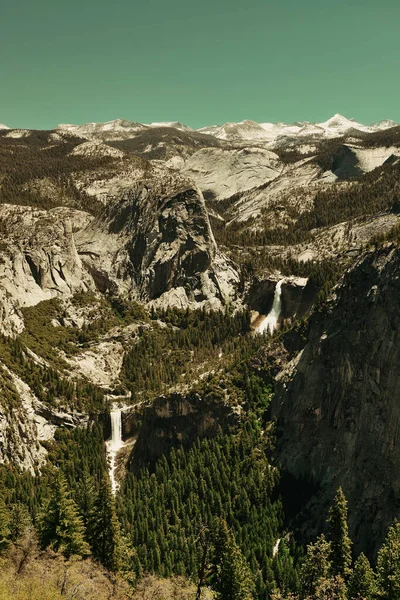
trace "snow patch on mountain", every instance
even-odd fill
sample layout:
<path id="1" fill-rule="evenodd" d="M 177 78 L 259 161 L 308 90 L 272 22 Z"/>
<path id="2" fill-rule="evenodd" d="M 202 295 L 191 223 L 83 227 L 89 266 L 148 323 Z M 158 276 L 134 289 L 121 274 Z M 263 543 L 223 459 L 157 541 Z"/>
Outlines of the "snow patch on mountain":
<path id="1" fill-rule="evenodd" d="M 332 137 L 340 137 L 353 129 L 359 131 L 370 133 L 393 127 L 397 125 L 394 121 L 389 120 L 385 120 L 373 125 L 366 126 L 352 119 L 349 119 L 339 114 L 336 114 L 326 121 L 320 123 L 300 122 L 291 124 L 287 124 L 279 122 L 275 123 L 265 122 L 261 123 L 257 123 L 253 121 L 246 120 L 239 123 L 232 123 L 228 122 L 223 125 L 216 125 L 202 128 L 198 131 L 211 135 L 220 139 L 231 140 L 237 139 L 254 140 L 264 140 L 268 142 L 275 142 L 281 138 L 304 137 L 313 137 L 317 138 Z"/>
<path id="2" fill-rule="evenodd" d="M 253 121 L 246 120 L 239 123 L 233 123 L 229 122 L 222 125 L 205 127 L 198 130 L 201 133 L 212 135 L 220 139 L 234 139 L 234 138 L 247 140 L 266 139 L 266 135 L 265 130 L 262 125 Z"/>

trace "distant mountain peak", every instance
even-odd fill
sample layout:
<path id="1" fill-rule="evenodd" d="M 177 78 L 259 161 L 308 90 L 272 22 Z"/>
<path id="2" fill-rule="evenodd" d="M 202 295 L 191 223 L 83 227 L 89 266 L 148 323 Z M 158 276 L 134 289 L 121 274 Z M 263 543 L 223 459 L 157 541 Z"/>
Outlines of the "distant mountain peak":
<path id="1" fill-rule="evenodd" d="M 245 119 L 240 122 L 226 122 L 222 124 L 209 126 L 198 129 L 198 133 L 207 134 L 221 140 L 244 141 L 256 141 L 262 143 L 270 143 L 272 148 L 275 144 L 295 143 L 297 137 L 302 144 L 307 139 L 311 141 L 326 138 L 341 137 L 354 130 L 366 133 L 371 133 L 394 127 L 398 124 L 390 120 L 383 120 L 376 124 L 366 126 L 351 118 L 337 113 L 325 121 L 319 123 L 304 121 L 300 121 L 290 124 L 279 122 L 274 123 L 268 122 L 259 123 L 250 119 Z M 82 125 L 62 124 L 57 129 L 91 140 L 95 139 L 105 142 L 123 140 L 132 138 L 144 131 L 159 128 L 167 128 L 190 133 L 196 131 L 178 121 L 156 122 L 145 124 L 118 118 L 117 119 L 101 123 L 87 123 Z"/>
<path id="2" fill-rule="evenodd" d="M 192 131 L 192 129 L 184 124 L 178 121 L 173 121 L 169 122 L 153 122 L 147 125 L 150 127 L 157 128 L 166 128 L 164 127 L 176 129 L 183 131 Z"/>
<path id="3" fill-rule="evenodd" d="M 0 123 L 0 130 L 8 130 L 9 128 L 9 127 L 5 125 Z"/>
<path id="4" fill-rule="evenodd" d="M 387 119 L 383 120 L 382 120 L 377 123 L 372 126 L 374 126 L 379 129 L 387 129 L 398 126 L 398 123 L 393 120 Z"/>

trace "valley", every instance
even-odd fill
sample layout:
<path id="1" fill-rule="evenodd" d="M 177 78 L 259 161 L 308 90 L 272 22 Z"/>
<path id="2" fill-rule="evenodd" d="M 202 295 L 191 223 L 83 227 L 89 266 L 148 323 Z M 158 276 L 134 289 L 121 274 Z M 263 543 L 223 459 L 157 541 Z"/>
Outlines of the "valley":
<path id="1" fill-rule="evenodd" d="M 388 576 L 400 586 L 399 533 L 399 424 L 398 378 L 400 187 L 400 126 L 390 120 L 367 126 L 336 114 L 324 123 L 231 123 L 194 130 L 178 122 L 145 124 L 122 120 L 82 125 L 60 125 L 52 131 L 0 128 L 0 547 L 9 566 L 26 552 L 36 570 L 53 556 L 54 573 L 64 567 L 79 578 L 70 557 L 80 556 L 89 574 L 98 565 L 104 591 L 114 580 L 115 599 L 145 597 L 144 587 L 164 589 L 165 598 L 240 600 L 398 598 L 387 591 Z M 17 535 L 11 526 L 17 510 L 25 510 L 26 528 Z M 224 592 L 223 564 L 240 591 Z M 389 557 L 395 567 L 386 573 Z"/>

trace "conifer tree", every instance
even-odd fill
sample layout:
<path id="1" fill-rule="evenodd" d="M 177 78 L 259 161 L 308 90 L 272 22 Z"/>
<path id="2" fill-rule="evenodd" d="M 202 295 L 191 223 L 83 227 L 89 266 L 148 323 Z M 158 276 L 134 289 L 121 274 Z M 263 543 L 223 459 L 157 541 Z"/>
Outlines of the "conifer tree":
<path id="1" fill-rule="evenodd" d="M 331 553 L 332 573 L 335 575 L 340 575 L 346 578 L 349 576 L 351 568 L 351 541 L 348 534 L 347 513 L 347 501 L 341 487 L 337 491 L 332 507 L 330 509 L 328 519 L 328 539 L 331 545 Z"/>
<path id="2" fill-rule="evenodd" d="M 368 558 L 362 552 L 355 562 L 353 570 L 349 579 L 348 588 L 348 594 L 349 600 L 356 600 L 369 599 L 374 597 L 376 593 L 376 577 L 374 572 L 370 565 Z"/>
<path id="3" fill-rule="evenodd" d="M 81 517 L 79 516 L 77 507 L 75 503 L 70 497 L 65 477 L 62 473 L 58 473 L 53 491 L 49 502 L 43 506 L 39 524 L 39 537 L 40 543 L 43 548 L 49 547 L 64 554 L 67 559 L 72 555 L 86 556 L 90 554 L 89 546 L 85 540 L 85 529 Z"/>
<path id="4" fill-rule="evenodd" d="M 302 598 L 310 597 L 314 597 L 319 584 L 323 579 L 327 579 L 329 576 L 331 568 L 330 555 L 331 557 L 331 546 L 323 534 L 314 543 L 310 543 L 307 547 L 306 557 L 301 574 L 301 584 Z"/>
<path id="5" fill-rule="evenodd" d="M 315 593 L 313 597 L 314 600 L 347 600 L 347 592 L 345 582 L 341 576 L 332 576 L 334 577 L 325 578 L 321 579 L 318 584 Z M 367 599 L 371 600 L 371 598 Z"/>
<path id="6" fill-rule="evenodd" d="M 114 497 L 112 493 L 111 486 L 108 476 L 104 475 L 101 482 L 97 498 L 94 503 L 88 525 L 88 534 L 93 554 L 105 567 L 114 572 L 118 571 L 121 567 L 122 557 L 120 553 L 121 545 L 121 535 L 119 522 L 116 514 Z"/>
<path id="7" fill-rule="evenodd" d="M 400 600 L 400 522 L 395 520 L 389 529 L 384 543 L 378 553 L 377 562 L 377 569 L 379 593 L 381 598 L 385 600 Z"/>
<path id="8" fill-rule="evenodd" d="M 8 508 L 2 499 L 0 499 L 0 551 L 4 550 L 8 546 L 10 539 L 10 513 Z"/>
<path id="9" fill-rule="evenodd" d="M 25 504 L 17 503 L 12 506 L 10 514 L 10 522 L 9 526 L 10 530 L 10 537 L 13 542 L 16 542 L 25 532 L 32 524 L 31 518 L 28 510 Z"/>
<path id="10" fill-rule="evenodd" d="M 216 600 L 251 600 L 254 584 L 248 563 L 236 543 L 233 536 L 224 520 L 219 520 L 217 527 L 217 531 L 215 545 L 214 570 L 213 587 L 216 593 Z"/>
<path id="11" fill-rule="evenodd" d="M 78 483 L 76 491 L 76 498 L 78 507 L 84 523 L 85 527 L 87 527 L 92 513 L 94 501 L 96 495 L 94 482 L 93 477 L 92 478 L 86 468 L 83 473 L 82 477 Z"/>

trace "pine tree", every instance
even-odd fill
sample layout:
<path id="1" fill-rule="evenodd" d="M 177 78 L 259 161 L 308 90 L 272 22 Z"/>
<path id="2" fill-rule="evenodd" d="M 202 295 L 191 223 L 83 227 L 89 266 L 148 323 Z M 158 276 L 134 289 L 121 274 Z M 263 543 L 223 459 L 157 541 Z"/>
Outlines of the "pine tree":
<path id="1" fill-rule="evenodd" d="M 400 600 L 400 522 L 395 520 L 389 529 L 384 543 L 378 553 L 377 564 L 378 586 L 381 598 L 385 600 Z"/>
<path id="2" fill-rule="evenodd" d="M 78 483 L 76 493 L 76 498 L 78 507 L 84 523 L 87 528 L 90 517 L 92 513 L 95 496 L 95 487 L 93 477 L 92 478 L 86 468 L 83 473 L 82 477 Z"/>
<path id="3" fill-rule="evenodd" d="M 249 566 L 240 549 L 237 545 L 232 534 L 224 520 L 220 520 L 217 527 L 217 532 L 215 544 L 214 573 L 212 586 L 216 593 L 216 600 L 251 600 L 254 584 Z"/>
<path id="4" fill-rule="evenodd" d="M 330 557 L 332 552 L 330 543 L 326 539 L 323 533 L 316 541 L 315 543 L 310 543 L 307 547 L 306 557 L 301 574 L 301 589 L 303 598 L 309 597 L 314 597 L 319 583 L 324 579 L 328 579 L 330 573 L 331 567 Z"/>
<path id="5" fill-rule="evenodd" d="M 101 482 L 98 495 L 94 503 L 90 518 L 88 524 L 88 533 L 93 555 L 108 569 L 115 572 L 121 568 L 122 558 L 120 551 L 121 549 L 121 536 L 120 527 L 115 508 L 115 501 L 108 476 L 104 475 Z"/>
<path id="6" fill-rule="evenodd" d="M 2 499 L 0 499 L 0 551 L 4 550 L 8 546 L 10 539 L 10 512 L 8 508 Z"/>
<path id="7" fill-rule="evenodd" d="M 49 502 L 43 506 L 39 522 L 39 537 L 40 543 L 43 548 L 51 547 L 53 549 L 62 553 L 67 559 L 72 555 L 85 556 L 90 554 L 89 546 L 85 540 L 85 529 L 76 505 L 69 495 L 66 479 L 62 473 L 58 473 L 54 488 Z"/>
<path id="8" fill-rule="evenodd" d="M 325 578 L 321 579 L 318 584 L 315 593 L 313 597 L 316 600 L 347 600 L 347 592 L 345 582 L 341 576 L 333 576 L 335 577 Z M 367 600 L 371 600 L 370 598 Z"/>
<path id="9" fill-rule="evenodd" d="M 376 593 L 376 577 L 374 572 L 370 565 L 368 558 L 362 552 L 355 562 L 353 570 L 348 582 L 348 594 L 349 600 L 367 600 L 374 597 Z"/>
<path id="10" fill-rule="evenodd" d="M 32 524 L 31 518 L 28 510 L 25 504 L 17 503 L 12 506 L 10 514 L 10 522 L 9 526 L 10 530 L 10 537 L 13 542 L 16 542 L 25 532 Z"/>
<path id="11" fill-rule="evenodd" d="M 337 491 L 332 507 L 330 509 L 328 519 L 328 539 L 331 545 L 331 553 L 332 573 L 335 575 L 340 575 L 346 578 L 349 576 L 351 568 L 351 541 L 348 534 L 347 513 L 347 501 L 341 487 Z"/>

